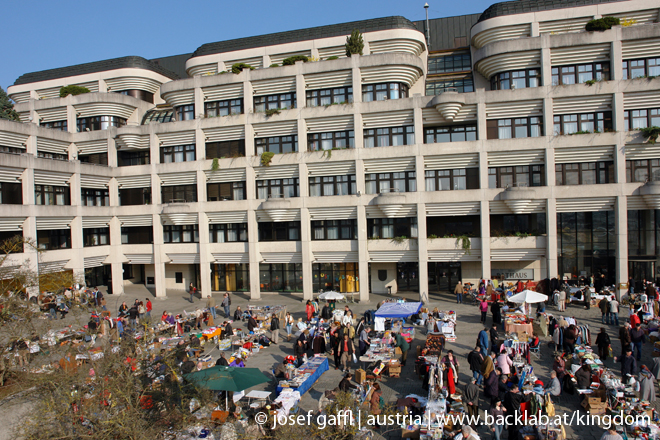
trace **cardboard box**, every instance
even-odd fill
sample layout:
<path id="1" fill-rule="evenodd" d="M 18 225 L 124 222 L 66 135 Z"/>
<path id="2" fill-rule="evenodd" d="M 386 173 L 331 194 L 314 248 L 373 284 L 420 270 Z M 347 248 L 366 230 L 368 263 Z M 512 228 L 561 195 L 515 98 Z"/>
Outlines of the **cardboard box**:
<path id="1" fill-rule="evenodd" d="M 396 347 L 395 350 L 395 354 L 398 355 L 402 355 L 402 351 L 400 347 Z"/>
<path id="2" fill-rule="evenodd" d="M 401 438 L 415 439 L 419 439 L 420 437 L 420 433 L 419 429 L 410 430 L 406 428 L 402 428 L 401 431 Z"/>
<path id="3" fill-rule="evenodd" d="M 355 373 L 355 382 L 359 384 L 363 384 L 366 379 L 366 374 L 365 370 L 361 369 L 357 369 Z"/>

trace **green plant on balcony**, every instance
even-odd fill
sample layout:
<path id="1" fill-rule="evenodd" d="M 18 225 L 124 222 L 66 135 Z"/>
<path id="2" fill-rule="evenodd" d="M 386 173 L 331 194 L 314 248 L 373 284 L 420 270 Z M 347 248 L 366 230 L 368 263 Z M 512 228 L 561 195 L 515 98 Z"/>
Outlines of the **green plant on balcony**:
<path id="1" fill-rule="evenodd" d="M 289 65 L 293 65 L 298 61 L 308 62 L 309 60 L 310 59 L 306 56 L 302 55 L 294 55 L 283 60 L 282 63 L 283 66 Z"/>
<path id="2" fill-rule="evenodd" d="M 269 66 L 270 68 L 279 67 L 280 65 L 276 63 L 274 63 Z"/>
<path id="3" fill-rule="evenodd" d="M 607 16 L 609 17 L 605 17 L 598 19 L 591 20 L 585 25 L 585 30 L 590 32 L 599 31 L 601 32 L 606 30 L 611 29 L 611 27 L 616 25 L 620 25 L 620 19 L 615 17 L 611 17 Z"/>
<path id="4" fill-rule="evenodd" d="M 337 56 L 331 56 L 325 59 L 328 60 L 335 60 L 340 58 Z"/>
<path id="5" fill-rule="evenodd" d="M 266 117 L 270 117 L 274 115 L 279 114 L 282 109 L 278 108 L 273 108 L 275 109 L 268 109 L 264 111 Z"/>
<path id="6" fill-rule="evenodd" d="M 74 85 L 67 85 L 69 86 L 64 86 L 60 88 L 59 97 L 63 98 L 69 95 L 73 95 L 74 96 L 82 94 L 90 93 L 89 89 L 85 87 Z"/>
<path id="7" fill-rule="evenodd" d="M 427 239 L 432 240 L 437 238 L 439 237 L 435 234 L 431 234 L 427 236 Z"/>
<path id="8" fill-rule="evenodd" d="M 406 236 L 396 236 L 391 239 L 392 242 L 399 244 L 403 243 L 407 238 Z"/>
<path id="9" fill-rule="evenodd" d="M 460 248 L 465 251 L 467 255 L 470 255 L 471 247 L 471 241 L 469 236 L 467 235 L 460 235 L 456 237 L 456 247 Z"/>
<path id="10" fill-rule="evenodd" d="M 354 29 L 351 34 L 347 38 L 345 46 L 346 52 L 346 56 L 349 57 L 354 54 L 363 55 L 364 43 L 363 37 L 359 30 Z"/>
<path id="11" fill-rule="evenodd" d="M 647 127 L 640 130 L 643 136 L 649 140 L 647 141 L 651 144 L 655 144 L 660 134 L 660 127 L 654 126 L 650 126 L 652 127 Z"/>
<path id="12" fill-rule="evenodd" d="M 592 132 L 588 131 L 581 130 L 568 134 L 571 135 L 588 134 L 592 134 Z"/>
<path id="13" fill-rule="evenodd" d="M 271 161 L 275 154 L 276 153 L 270 152 L 263 152 L 260 157 L 261 165 L 264 166 L 270 166 Z"/>
<path id="14" fill-rule="evenodd" d="M 232 73 L 239 75 L 243 70 L 247 68 L 251 70 L 254 70 L 255 68 L 248 64 L 244 63 L 236 63 L 232 65 L 231 69 Z"/>
<path id="15" fill-rule="evenodd" d="M 211 171 L 217 171 L 219 168 L 219 162 L 218 158 L 213 158 L 211 167 Z"/>

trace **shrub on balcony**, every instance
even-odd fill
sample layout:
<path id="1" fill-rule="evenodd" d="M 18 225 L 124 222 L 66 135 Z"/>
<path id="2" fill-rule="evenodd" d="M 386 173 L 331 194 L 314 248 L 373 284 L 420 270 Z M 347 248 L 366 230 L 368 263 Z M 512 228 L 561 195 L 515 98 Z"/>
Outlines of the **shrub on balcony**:
<path id="1" fill-rule="evenodd" d="M 655 144 L 660 134 L 660 127 L 654 126 L 650 127 L 648 127 L 641 129 L 641 131 L 642 135 L 646 138 L 648 138 L 648 142 L 651 144 Z"/>
<path id="2" fill-rule="evenodd" d="M 309 58 L 305 56 L 301 55 L 294 55 L 283 60 L 282 63 L 283 66 L 288 65 L 293 65 L 298 61 L 308 62 Z"/>
<path id="3" fill-rule="evenodd" d="M 236 74 L 240 74 L 243 70 L 247 68 L 251 70 L 255 70 L 253 69 L 255 68 L 248 64 L 244 63 L 236 63 L 232 65 L 231 69 L 232 73 Z"/>
<path id="4" fill-rule="evenodd" d="M 354 29 L 351 34 L 347 38 L 345 46 L 346 52 L 347 57 L 351 57 L 351 55 L 356 54 L 363 55 L 364 41 L 361 33 L 356 29 Z"/>
<path id="5" fill-rule="evenodd" d="M 260 159 L 261 161 L 261 165 L 264 166 L 270 166 L 271 161 L 274 156 L 274 152 L 263 152 Z"/>
<path id="6" fill-rule="evenodd" d="M 603 18 L 591 20 L 586 24 L 585 29 L 590 32 L 597 31 L 601 32 L 606 30 L 611 29 L 612 26 L 616 25 L 620 25 L 620 19 L 615 17 L 603 17 Z"/>
<path id="7" fill-rule="evenodd" d="M 325 59 L 328 60 L 335 60 L 340 58 L 337 56 L 331 56 Z"/>
<path id="8" fill-rule="evenodd" d="M 74 85 L 71 85 L 67 86 L 61 87 L 59 94 L 60 97 L 63 98 L 69 95 L 73 95 L 73 96 L 87 93 L 91 93 L 89 89 L 85 87 Z"/>

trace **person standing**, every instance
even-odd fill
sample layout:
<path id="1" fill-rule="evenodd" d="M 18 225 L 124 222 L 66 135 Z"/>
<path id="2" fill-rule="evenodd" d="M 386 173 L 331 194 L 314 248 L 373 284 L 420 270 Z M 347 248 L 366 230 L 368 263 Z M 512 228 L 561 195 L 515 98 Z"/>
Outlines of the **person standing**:
<path id="1" fill-rule="evenodd" d="M 456 294 L 457 304 L 462 304 L 463 286 L 461 281 L 459 280 L 455 288 L 454 293 Z"/>
<path id="2" fill-rule="evenodd" d="M 193 303 L 195 291 L 196 290 L 192 282 L 191 282 L 189 286 L 190 303 Z"/>
<path id="3" fill-rule="evenodd" d="M 488 304 L 485 298 L 482 298 L 479 303 L 479 309 L 481 313 L 481 322 L 482 324 L 486 324 L 487 314 L 488 308 Z"/>
<path id="4" fill-rule="evenodd" d="M 478 336 L 477 345 L 481 346 L 481 351 L 484 355 L 488 353 L 489 337 L 488 329 L 485 327 L 479 332 Z"/>
<path id="5" fill-rule="evenodd" d="M 349 372 L 349 366 L 351 361 L 354 354 L 354 348 L 353 341 L 349 339 L 348 333 L 343 334 L 343 340 L 340 341 L 339 347 L 340 361 L 344 372 L 347 373 Z"/>
<path id="6" fill-rule="evenodd" d="M 500 440 L 501 438 L 504 427 L 505 414 L 506 410 L 503 406 L 501 399 L 496 399 L 494 404 L 490 410 L 490 414 L 493 418 L 493 425 L 491 429 L 493 433 L 493 440 Z"/>
<path id="7" fill-rule="evenodd" d="M 491 351 L 499 352 L 498 344 L 499 338 L 497 327 L 498 326 L 494 323 L 491 328 L 489 332 L 490 340 L 490 345 Z M 485 353 L 481 353 L 485 356 L 487 354 Z"/>
<path id="8" fill-rule="evenodd" d="M 622 352 L 621 350 L 622 356 L 629 347 L 632 352 L 632 345 L 630 332 L 631 326 L 630 328 L 630 323 L 626 322 L 623 327 L 620 327 L 619 332 L 619 338 L 621 342 Z"/>
<path id="9" fill-rule="evenodd" d="M 517 422 L 518 417 L 517 416 L 521 407 L 521 403 L 530 401 L 532 396 L 531 394 L 523 395 L 519 392 L 519 388 L 517 384 L 513 384 L 511 390 L 505 394 L 504 401 L 504 406 L 509 416 L 513 416 L 511 422 L 508 426 L 509 432 L 509 438 L 513 439 L 517 439 L 520 426 Z"/>
<path id="10" fill-rule="evenodd" d="M 468 416 L 468 424 L 476 426 L 479 413 L 479 388 L 477 384 L 477 379 L 472 378 L 469 383 L 465 388 L 464 394 L 465 398 Z"/>
<path id="11" fill-rule="evenodd" d="M 145 306 L 146 314 L 145 315 L 148 320 L 151 320 L 151 313 L 153 306 L 151 301 L 149 298 L 145 298 L 146 304 L 145 302 Z"/>
<path id="12" fill-rule="evenodd" d="M 359 335 L 359 350 L 360 356 L 363 356 L 368 350 L 370 343 L 370 339 L 368 335 L 371 329 L 367 326 L 368 327 L 363 327 Z"/>
<path id="13" fill-rule="evenodd" d="M 287 341 L 290 341 L 291 337 L 291 330 L 294 322 L 293 321 L 292 315 L 288 311 L 285 316 L 285 326 L 287 333 Z"/>
<path id="14" fill-rule="evenodd" d="M 481 352 L 481 347 L 477 346 L 468 354 L 467 359 L 469 365 L 472 372 L 477 385 L 481 385 L 483 378 L 481 374 L 481 366 L 483 362 L 484 358 Z"/>
<path id="15" fill-rule="evenodd" d="M 271 340 L 274 344 L 278 345 L 279 336 L 279 332 L 280 326 L 279 319 L 277 316 L 277 314 L 273 313 L 271 319 L 270 329 L 271 331 Z"/>
<path id="16" fill-rule="evenodd" d="M 607 333 L 605 328 L 602 328 L 595 341 L 598 348 L 598 354 L 600 358 L 604 363 L 609 355 L 609 351 L 611 346 L 611 341 L 609 336 Z"/>
<path id="17" fill-rule="evenodd" d="M 501 315 L 501 307 L 498 301 L 493 301 L 492 306 L 491 304 L 491 309 L 493 321 L 493 325 L 497 324 L 501 324 L 502 320 Z"/>
<path id="18" fill-rule="evenodd" d="M 207 295 L 207 299 L 206 306 L 209 310 L 214 320 L 216 319 L 216 303 L 215 299 L 211 295 Z"/>
<path id="19" fill-rule="evenodd" d="M 621 363 L 621 375 L 623 383 L 628 383 L 630 377 L 634 376 L 635 372 L 637 368 L 637 363 L 635 359 L 632 354 L 632 350 L 630 347 L 626 347 L 624 355 L 614 359 L 615 361 Z"/>
<path id="20" fill-rule="evenodd" d="M 585 307 L 586 310 L 590 310 L 591 304 L 591 290 L 588 286 L 584 291 L 585 291 L 584 295 Z"/>
<path id="21" fill-rule="evenodd" d="M 559 290 L 559 310 L 560 312 L 564 312 L 566 309 L 566 292 L 564 289 L 560 289 L 562 290 Z"/>
<path id="22" fill-rule="evenodd" d="M 229 301 L 229 297 L 227 293 L 225 293 L 223 297 L 223 301 L 222 301 L 221 305 L 223 308 L 225 315 L 226 319 L 230 317 L 230 310 Z"/>
<path id="23" fill-rule="evenodd" d="M 490 398 L 490 407 L 492 408 L 499 399 L 499 388 L 498 384 L 500 376 L 498 370 L 494 370 L 494 373 L 489 376 L 484 382 L 484 395 Z"/>
<path id="24" fill-rule="evenodd" d="M 306 315 L 308 324 L 312 320 L 314 312 L 314 308 L 311 302 L 311 301 L 308 300 L 306 303 Z"/>
<path id="25" fill-rule="evenodd" d="M 637 361 L 641 361 L 641 354 L 642 346 L 646 340 L 646 336 L 644 332 L 641 328 L 641 324 L 637 323 L 635 328 L 631 329 L 630 334 L 631 342 L 635 352 L 635 356 Z"/>
<path id="26" fill-rule="evenodd" d="M 619 326 L 619 320 L 618 316 L 619 312 L 619 303 L 614 295 L 612 295 L 611 299 L 609 302 L 609 324 L 613 324 L 617 326 Z"/>
<path id="27" fill-rule="evenodd" d="M 609 318 L 608 314 L 609 306 L 609 302 L 606 296 L 605 296 L 599 301 L 598 306 L 601 312 L 601 320 L 602 324 L 608 323 L 609 325 Z"/>

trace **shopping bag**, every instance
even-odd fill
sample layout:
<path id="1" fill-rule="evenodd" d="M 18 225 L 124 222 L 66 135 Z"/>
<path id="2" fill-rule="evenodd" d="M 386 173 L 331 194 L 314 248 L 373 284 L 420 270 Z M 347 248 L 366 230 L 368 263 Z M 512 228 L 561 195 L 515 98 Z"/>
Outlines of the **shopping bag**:
<path id="1" fill-rule="evenodd" d="M 357 363 L 358 361 L 355 353 L 354 352 L 352 356 L 353 362 L 353 363 Z"/>
<path id="2" fill-rule="evenodd" d="M 555 407 L 550 397 L 550 395 L 547 395 L 546 398 L 547 399 L 546 406 L 546 412 L 549 418 L 550 417 L 554 417 L 555 415 Z"/>

